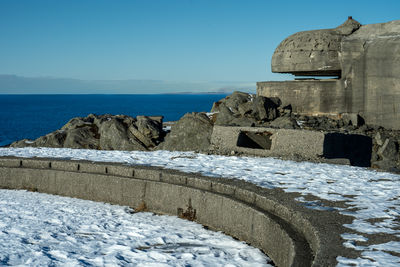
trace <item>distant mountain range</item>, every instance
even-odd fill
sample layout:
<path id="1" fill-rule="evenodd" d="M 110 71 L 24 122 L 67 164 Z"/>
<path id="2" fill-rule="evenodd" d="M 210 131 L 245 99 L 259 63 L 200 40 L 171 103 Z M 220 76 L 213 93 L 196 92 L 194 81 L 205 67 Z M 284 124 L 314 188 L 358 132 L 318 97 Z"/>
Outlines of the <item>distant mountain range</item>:
<path id="1" fill-rule="evenodd" d="M 222 81 L 204 82 L 188 82 L 153 80 L 86 80 L 63 78 L 41 77 L 25 77 L 14 75 L 0 75 L 0 94 L 137 94 L 184 93 L 229 93 L 238 90 L 248 92 L 255 92 L 256 87 L 255 82 L 226 82 Z"/>

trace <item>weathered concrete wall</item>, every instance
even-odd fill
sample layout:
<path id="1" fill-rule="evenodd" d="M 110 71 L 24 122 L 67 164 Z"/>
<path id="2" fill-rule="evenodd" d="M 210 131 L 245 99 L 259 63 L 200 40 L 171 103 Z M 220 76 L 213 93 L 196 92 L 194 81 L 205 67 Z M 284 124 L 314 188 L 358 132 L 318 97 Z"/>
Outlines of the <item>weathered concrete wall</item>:
<path id="1" fill-rule="evenodd" d="M 42 192 L 136 207 L 144 201 L 150 211 L 176 215 L 179 209 L 186 210 L 189 205 L 196 210 L 196 221 L 213 229 L 222 231 L 261 249 L 269 255 L 278 266 L 335 266 L 337 255 L 347 256 L 355 254 L 342 246 L 341 233 L 345 231 L 342 225 L 351 222 L 350 218 L 333 211 L 317 211 L 307 209 L 299 205 L 293 200 L 298 194 L 287 194 L 279 190 L 264 189 L 242 181 L 203 177 L 193 174 L 186 174 L 175 171 L 156 168 L 129 166 L 107 163 L 95 163 L 79 161 L 66 161 L 50 159 L 36 159 L 8 158 L 2 157 L 0 161 L 0 187 L 5 188 L 36 190 Z"/>
<path id="2" fill-rule="evenodd" d="M 250 155 L 254 155 L 268 157 L 268 156 L 288 158 L 292 159 L 299 156 L 303 159 L 307 159 L 340 164 L 349 164 L 354 166 L 371 167 L 372 145 L 372 139 L 366 136 L 354 134 L 333 133 L 316 131 L 289 129 L 279 129 L 259 127 L 242 127 L 220 126 L 214 126 L 211 143 L 214 147 L 220 150 L 233 151 L 239 152 Z M 240 141 L 242 133 L 258 133 L 259 136 L 253 135 L 255 139 L 251 140 L 252 136 L 249 137 L 248 146 L 246 146 L 246 141 Z M 257 145 L 258 140 L 260 145 Z"/>
<path id="3" fill-rule="evenodd" d="M 347 110 L 352 113 L 360 113 L 368 124 L 379 125 L 392 129 L 400 129 L 400 21 L 393 21 L 386 23 L 374 24 L 362 26 L 358 31 L 342 40 L 342 51 L 340 57 L 342 68 L 342 76 L 343 90 L 348 92 L 346 98 L 347 106 Z"/>
<path id="4" fill-rule="evenodd" d="M 324 138 L 325 134 L 321 132 L 286 129 L 279 129 L 256 127 L 241 127 L 219 126 L 214 126 L 211 142 L 216 147 L 260 156 L 288 156 L 297 154 L 307 158 L 315 158 L 323 155 Z M 238 146 L 238 140 L 240 132 L 245 132 L 243 131 L 254 132 L 267 132 L 271 133 L 271 147 L 268 149 L 255 149 Z"/>
<path id="5" fill-rule="evenodd" d="M 341 47 L 341 41 L 343 37 L 352 33 L 360 27 L 360 23 L 350 17 L 346 22 L 334 29 L 329 29 L 306 31 L 296 33 L 283 40 L 276 49 L 271 60 L 271 66 L 272 72 L 289 73 L 297 75 L 335 76 L 340 76 L 341 72 L 341 67 L 339 59 L 339 54 Z"/>
<path id="6" fill-rule="evenodd" d="M 322 73 L 326 75 L 331 74 L 336 75 L 340 75 L 340 64 L 338 58 L 338 52 L 340 48 L 341 35 L 332 30 L 317 30 L 315 31 L 300 32 L 292 35 L 286 39 L 278 46 L 273 55 L 271 63 L 271 68 L 273 72 L 288 73 L 306 73 L 310 75 Z"/>
<path id="7" fill-rule="evenodd" d="M 278 97 L 281 99 L 283 106 L 292 105 L 292 112 L 309 115 L 326 114 L 334 114 L 346 112 L 345 101 L 345 95 L 338 80 L 296 80 L 292 81 L 282 81 L 260 82 L 257 83 L 257 96 Z"/>

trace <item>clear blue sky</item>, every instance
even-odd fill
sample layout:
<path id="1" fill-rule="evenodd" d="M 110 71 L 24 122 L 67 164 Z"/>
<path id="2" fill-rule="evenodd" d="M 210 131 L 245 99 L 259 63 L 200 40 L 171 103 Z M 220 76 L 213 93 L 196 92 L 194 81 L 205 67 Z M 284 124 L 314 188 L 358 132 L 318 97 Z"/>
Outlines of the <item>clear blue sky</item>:
<path id="1" fill-rule="evenodd" d="M 217 0 L 209 1 L 171 0 L 159 1 L 147 0 L 137 1 L 69 0 L 46 1 L 40 0 L 0 0 L 0 74 L 12 74 L 31 77 L 44 76 L 95 80 L 122 79 L 143 79 L 177 81 L 245 81 L 253 82 L 280 78 L 270 73 L 270 59 L 275 48 L 284 38 L 298 31 L 335 27 L 344 22 L 349 15 L 363 24 L 377 23 L 400 19 L 400 0 L 384 1 L 340 1 L 253 1 Z"/>

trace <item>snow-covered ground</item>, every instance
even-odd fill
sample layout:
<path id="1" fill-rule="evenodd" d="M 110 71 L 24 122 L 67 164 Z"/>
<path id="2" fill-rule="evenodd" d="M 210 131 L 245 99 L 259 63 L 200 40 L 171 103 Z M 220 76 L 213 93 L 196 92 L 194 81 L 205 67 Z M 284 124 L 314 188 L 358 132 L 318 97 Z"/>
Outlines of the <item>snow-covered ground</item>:
<path id="1" fill-rule="evenodd" d="M 362 257 L 355 259 L 349 259 L 338 256 L 339 266 L 353 265 L 376 266 L 400 266 L 400 242 L 396 241 L 363 246 L 355 245 L 356 241 L 361 243 L 367 241 L 370 234 L 388 234 L 393 236 L 393 240 L 400 238 L 399 216 L 400 212 L 400 176 L 383 172 L 378 172 L 358 167 L 300 162 L 287 161 L 271 158 L 233 157 L 200 154 L 189 152 L 180 152 L 158 151 L 153 152 L 125 151 L 108 151 L 42 148 L 0 148 L 0 156 L 39 157 L 50 157 L 76 160 L 81 159 L 108 162 L 121 162 L 127 164 L 158 166 L 188 172 L 197 172 L 207 176 L 217 177 L 236 178 L 245 180 L 267 188 L 281 188 L 288 192 L 299 192 L 304 195 L 310 194 L 326 200 L 345 202 L 349 208 L 332 207 L 324 207 L 318 202 L 307 203 L 301 197 L 297 200 L 312 208 L 335 208 L 343 214 L 349 215 L 354 217 L 353 223 L 345 226 L 349 229 L 349 233 L 343 234 L 344 246 L 361 251 Z"/>
<path id="2" fill-rule="evenodd" d="M 267 264 L 268 258 L 260 251 L 221 233 L 205 230 L 201 225 L 171 216 L 161 216 L 146 212 L 131 214 L 131 210 L 127 207 L 32 192 L 11 190 L 0 190 L 0 265 L 37 266 L 215 266 L 272 266 Z"/>

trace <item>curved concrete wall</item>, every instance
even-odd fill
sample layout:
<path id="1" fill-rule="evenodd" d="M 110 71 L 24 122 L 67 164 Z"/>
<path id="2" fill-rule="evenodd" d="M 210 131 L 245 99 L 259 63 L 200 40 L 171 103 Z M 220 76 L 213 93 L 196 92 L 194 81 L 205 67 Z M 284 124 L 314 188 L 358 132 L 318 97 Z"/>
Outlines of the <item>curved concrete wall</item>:
<path id="1" fill-rule="evenodd" d="M 128 166 L 120 164 L 48 159 L 27 159 L 2 157 L 0 161 L 0 188 L 27 189 L 47 193 L 137 207 L 144 202 L 149 210 L 157 213 L 175 215 L 196 210 L 194 220 L 214 230 L 219 230 L 261 249 L 272 259 L 277 266 L 336 266 L 336 253 L 342 249 L 338 231 L 335 227 L 325 228 L 330 225 L 316 217 L 314 213 L 296 204 L 291 197 L 279 190 L 263 189 L 243 181 L 204 177 L 194 174 L 186 174 L 171 170 L 150 167 Z M 332 217 L 337 215 L 330 213 L 320 213 L 316 215 L 337 223 L 338 218 Z"/>

